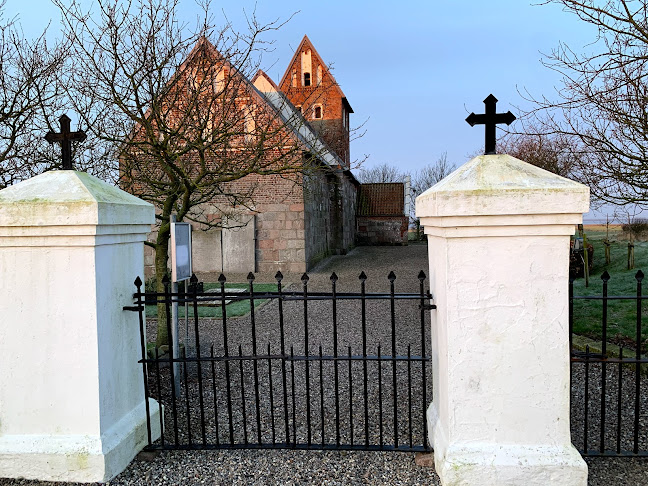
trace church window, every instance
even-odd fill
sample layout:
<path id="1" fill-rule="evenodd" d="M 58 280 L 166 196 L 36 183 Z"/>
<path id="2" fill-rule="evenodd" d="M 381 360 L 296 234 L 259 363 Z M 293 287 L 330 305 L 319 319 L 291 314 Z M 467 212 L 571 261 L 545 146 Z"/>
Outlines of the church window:
<path id="1" fill-rule="evenodd" d="M 293 69 L 292 72 L 292 87 L 297 87 L 297 73 L 296 69 Z"/>
<path id="2" fill-rule="evenodd" d="M 301 74 L 302 82 L 303 86 L 311 86 L 312 61 L 311 50 L 307 49 L 301 52 Z"/>
<path id="3" fill-rule="evenodd" d="M 229 76 L 229 67 L 225 66 L 216 73 L 216 78 L 214 84 L 214 88 L 216 95 L 221 95 L 225 90 L 227 83 L 227 79 Z"/>
<path id="4" fill-rule="evenodd" d="M 317 119 L 321 119 L 322 117 L 322 107 L 319 105 L 318 105 L 314 107 L 314 118 Z"/>
<path id="5" fill-rule="evenodd" d="M 322 82 L 322 66 L 320 65 L 318 65 L 317 70 L 317 77 L 316 84 L 319 86 Z"/>
<path id="6" fill-rule="evenodd" d="M 244 112 L 245 116 L 244 120 L 245 126 L 245 130 L 244 141 L 247 143 L 251 143 L 255 141 L 255 137 L 254 133 L 256 128 L 255 117 L 255 110 L 253 106 L 248 105 L 244 107 Z"/>

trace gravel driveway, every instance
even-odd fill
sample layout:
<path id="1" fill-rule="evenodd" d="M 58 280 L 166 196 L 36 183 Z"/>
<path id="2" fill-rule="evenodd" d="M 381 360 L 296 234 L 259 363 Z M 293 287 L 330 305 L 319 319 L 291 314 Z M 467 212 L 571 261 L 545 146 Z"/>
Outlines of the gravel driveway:
<path id="1" fill-rule="evenodd" d="M 434 470 L 415 466 L 413 453 L 373 452 L 262 450 L 219 451 L 163 452 L 151 461 L 137 460 L 109 484 L 118 485 L 278 484 L 285 485 L 309 484 L 352 485 L 358 484 L 415 485 L 440 485 Z M 417 292 L 419 284 L 416 276 L 421 268 L 427 273 L 427 248 L 424 244 L 405 247 L 367 247 L 355 249 L 349 255 L 333 257 L 310 272 L 309 291 L 330 291 L 330 273 L 335 271 L 339 278 L 337 291 L 359 291 L 358 275 L 362 269 L 367 273 L 367 292 L 388 292 L 387 274 L 392 270 L 396 273 L 396 292 Z M 630 459 L 599 458 L 587 460 L 590 470 L 589 485 L 648 485 L 648 459 Z M 310 331 L 309 351 L 316 355 L 322 345 L 324 353 L 332 351 L 330 322 L 332 318 L 331 302 L 312 302 L 309 306 Z M 374 353 L 378 344 L 383 345 L 383 354 L 390 353 L 389 302 L 375 302 L 367 307 L 368 348 Z M 399 354 L 410 343 L 412 355 L 420 351 L 420 320 L 417 303 L 398 303 L 398 323 L 405 331 L 397 339 Z M 349 346 L 353 347 L 352 354 L 358 354 L 357 302 L 342 302 L 338 307 L 339 351 L 346 354 Z M 278 350 L 276 301 L 257 310 L 256 321 L 259 345 L 264 351 L 269 344 L 272 353 Z M 342 440 L 349 440 L 348 416 L 357 424 L 356 441 L 364 432 L 363 396 L 347 395 L 341 396 Z M 285 309 L 286 336 L 290 336 L 296 354 L 303 352 L 303 304 L 296 301 L 293 309 Z M 242 411 L 237 404 L 233 412 L 235 437 L 242 437 L 243 413 L 247 418 L 247 433 L 252 436 L 260 432 L 264 440 L 272 440 L 268 427 L 256 430 L 254 406 Z M 229 342 L 240 344 L 243 353 L 251 351 L 250 319 L 245 317 L 230 321 Z M 217 399 L 217 410 L 207 406 L 208 440 L 227 439 L 229 431 L 226 426 L 215 432 L 215 422 L 227 423 L 227 411 Z M 218 320 L 204 319 L 201 323 L 201 347 L 214 343 L 214 353 L 222 352 L 222 331 Z M 335 396 L 329 388 L 323 389 L 320 397 L 316 388 L 313 403 L 324 403 L 326 425 L 334 423 Z M 251 392 L 247 398 L 253 403 L 253 369 L 251 365 L 233 370 Z M 282 384 L 281 366 L 259 364 L 258 375 L 265 377 L 271 376 L 275 384 Z M 275 421 L 278 433 L 284 430 L 283 412 L 272 413 L 269 404 L 262 402 L 265 423 L 270 416 Z M 309 376 L 316 382 L 324 376 L 328 384 L 335 374 L 331 366 L 321 371 L 316 366 Z M 200 440 L 199 409 L 194 407 L 189 413 L 195 440 Z M 210 370 L 203 370 L 205 403 L 215 403 L 210 388 Z M 574 440 L 582 441 L 582 413 L 575 409 Z M 197 398 L 198 380 L 196 370 L 190 370 L 189 393 Z M 284 282 L 290 282 L 292 290 L 301 290 L 300 275 L 285 275 Z M 167 438 L 173 441 L 168 396 L 163 399 L 166 404 Z M 360 362 L 350 372 L 354 383 L 362 383 L 363 373 Z M 582 375 L 577 373 L 574 388 L 576 399 L 583 394 Z M 422 416 L 422 397 L 414 397 L 412 408 L 417 417 Z M 322 440 L 321 423 L 313 419 L 313 440 Z M 40 482 L 20 480 L 0 480 L 0 485 L 19 484 L 49 484 Z M 186 414 L 180 414 L 181 442 L 186 441 Z M 377 440 L 378 428 L 373 420 L 368 428 L 372 442 Z M 305 374 L 303 369 L 295 374 L 297 391 L 302 387 Z M 274 282 L 273 274 L 258 274 L 255 282 Z M 335 440 L 335 430 L 328 427 L 322 437 L 328 442 Z M 408 375 L 407 366 L 397 367 L 399 384 Z M 304 396 L 297 396 L 297 416 L 304 413 Z M 391 363 L 385 363 L 380 371 L 391 379 Z M 228 281 L 245 281 L 245 275 L 229 275 Z M 299 428 L 291 432 L 303 439 L 307 431 Z M 398 419 L 401 432 L 407 429 L 407 420 Z M 370 403 L 381 402 L 374 388 Z M 596 383 L 590 376 L 590 393 L 595 393 Z M 422 432 L 414 424 L 413 429 L 415 440 Z M 151 322 L 149 326 L 149 338 L 153 337 L 155 325 Z M 202 280 L 213 281 L 215 276 L 201 275 Z M 383 432 L 388 437 L 394 431 L 388 427 Z M 388 379 L 384 395 L 391 394 Z M 598 430 L 590 418 L 591 431 Z M 369 379 L 380 370 L 375 366 Z M 344 364 L 344 381 L 349 374 Z M 314 321 L 330 323 L 317 326 Z M 399 397 L 405 396 L 398 385 Z M 167 378 L 162 372 L 162 386 Z M 281 402 L 281 393 L 275 399 Z M 428 385 L 428 398 L 432 392 Z"/>

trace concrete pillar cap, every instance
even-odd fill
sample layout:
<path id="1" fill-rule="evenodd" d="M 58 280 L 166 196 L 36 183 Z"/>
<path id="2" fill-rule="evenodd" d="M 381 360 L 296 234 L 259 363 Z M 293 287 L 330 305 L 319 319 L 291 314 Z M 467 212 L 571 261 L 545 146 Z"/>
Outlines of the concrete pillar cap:
<path id="1" fill-rule="evenodd" d="M 418 218 L 447 216 L 473 216 L 559 214 L 583 213 L 589 211 L 589 187 L 542 169 L 506 154 L 500 155 L 483 155 L 473 158 L 442 180 L 416 198 L 416 214 Z"/>
<path id="2" fill-rule="evenodd" d="M 21 226 L 114 225 L 124 224 L 133 225 L 154 223 L 154 206 L 118 188 L 84 172 L 69 170 L 60 171 L 50 171 L 0 190 L 0 204 L 2 208 L 0 215 L 0 227 Z"/>

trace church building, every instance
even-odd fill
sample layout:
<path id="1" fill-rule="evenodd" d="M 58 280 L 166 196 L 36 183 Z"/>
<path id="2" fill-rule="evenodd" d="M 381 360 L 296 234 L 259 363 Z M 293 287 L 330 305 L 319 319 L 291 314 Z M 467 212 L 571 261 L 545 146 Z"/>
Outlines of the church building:
<path id="1" fill-rule="evenodd" d="M 248 113 L 270 113 L 293 140 L 300 145 L 304 170 L 296 177 L 250 174 L 231 184 L 230 188 L 255 186 L 254 197 L 246 204 L 236 208 L 234 218 L 230 207 L 225 217 L 223 200 L 203 204 L 201 212 L 207 219 L 224 221 L 221 229 L 193 223 L 193 263 L 195 272 L 239 273 L 272 271 L 305 272 L 322 259 L 332 254 L 343 254 L 355 244 L 357 192 L 359 185 L 350 170 L 349 116 L 353 111 L 344 93 L 308 37 L 304 36 L 279 84 L 261 70 L 251 79 L 242 79 L 243 93 L 238 93 Z M 198 49 L 207 50 L 216 58 L 220 55 L 206 39 L 202 39 L 184 64 L 190 65 Z M 225 69 L 228 76 L 244 76 L 238 71 L 221 63 L 215 69 Z M 153 271 L 154 257 L 152 251 L 145 256 L 148 273 Z M 244 128 L 253 132 L 254 122 L 246 119 Z"/>

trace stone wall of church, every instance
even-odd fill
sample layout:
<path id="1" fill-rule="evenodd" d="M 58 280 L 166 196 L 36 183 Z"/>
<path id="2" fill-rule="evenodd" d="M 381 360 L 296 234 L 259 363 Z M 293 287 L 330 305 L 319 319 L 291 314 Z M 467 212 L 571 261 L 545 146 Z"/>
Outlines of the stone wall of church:
<path id="1" fill-rule="evenodd" d="M 330 254 L 332 233 L 331 228 L 331 203 L 329 191 L 329 184 L 325 175 L 318 172 L 314 172 L 305 176 L 304 185 L 304 209 L 306 256 L 307 267 L 310 268 L 318 262 Z"/>
<path id="2" fill-rule="evenodd" d="M 243 193 L 253 192 L 253 212 L 256 216 L 255 253 L 255 271 L 262 272 L 304 272 L 306 268 L 306 250 L 304 220 L 304 199 L 301 177 L 290 178 L 277 175 L 250 175 L 238 182 L 236 189 Z"/>
<path id="3" fill-rule="evenodd" d="M 355 239 L 356 187 L 347 176 L 337 174 L 317 172 L 309 175 L 304 185 L 306 260 L 309 269 L 324 258 L 332 254 L 343 254 L 353 247 Z"/>
<path id="4" fill-rule="evenodd" d="M 354 184 L 349 177 L 344 176 L 342 182 L 342 192 L 344 209 L 342 214 L 343 234 L 343 239 L 342 244 L 344 249 L 348 250 L 355 246 L 356 234 L 357 193 L 357 184 Z"/>
<path id="5" fill-rule="evenodd" d="M 362 246 L 385 245 L 407 245 L 408 231 L 408 218 L 404 216 L 400 217 L 396 216 L 357 216 L 357 229 L 356 238 L 357 244 Z"/>
<path id="6" fill-rule="evenodd" d="M 316 170 L 304 177 L 304 183 L 276 175 L 248 176 L 228 189 L 237 190 L 244 194 L 254 191 L 254 205 L 253 209 L 239 208 L 235 210 L 214 204 L 200 208 L 207 220 L 221 223 L 226 227 L 210 229 L 193 223 L 193 254 L 194 272 L 198 274 L 211 274 L 223 272 L 227 275 L 254 272 L 266 272 L 303 273 L 330 254 L 343 254 L 354 246 L 355 238 L 356 189 L 348 177 Z M 154 251 L 147 247 L 145 253 L 146 274 L 149 278 L 154 272 Z M 225 211 L 238 212 L 238 216 L 230 216 L 229 221 L 222 221 Z M 154 241 L 156 232 L 149 234 L 149 241 Z"/>
<path id="7" fill-rule="evenodd" d="M 207 220 L 221 224 L 225 227 L 209 229 L 193 222 L 193 252 L 194 272 L 198 274 L 205 273 L 245 274 L 249 272 L 302 272 L 306 271 L 303 188 L 300 181 L 277 175 L 250 175 L 228 186 L 229 191 L 247 195 L 252 194 L 247 207 L 241 206 L 234 208 L 225 201 L 216 201 L 199 209 Z M 145 254 L 146 274 L 150 277 L 154 272 L 154 251 L 147 247 Z M 149 235 L 149 241 L 153 241 L 156 236 L 155 231 Z"/>

